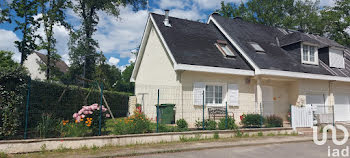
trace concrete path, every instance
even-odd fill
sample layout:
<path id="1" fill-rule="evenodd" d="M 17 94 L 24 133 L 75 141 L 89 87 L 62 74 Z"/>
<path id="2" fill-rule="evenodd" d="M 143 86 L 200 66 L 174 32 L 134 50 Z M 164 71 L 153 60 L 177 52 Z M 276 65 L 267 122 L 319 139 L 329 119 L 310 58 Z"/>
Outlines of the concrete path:
<path id="1" fill-rule="evenodd" d="M 274 137 L 251 138 L 243 138 L 231 141 L 224 141 L 226 140 L 207 142 L 203 142 L 181 143 L 169 145 L 165 144 L 161 146 L 155 147 L 133 148 L 116 151 L 113 153 L 103 153 L 105 154 L 90 156 L 93 157 L 125 157 L 139 155 L 150 154 L 182 152 L 187 151 L 192 151 L 197 150 L 197 152 L 201 152 L 200 150 L 214 149 L 218 149 L 225 150 L 221 148 L 241 147 L 254 146 L 258 146 L 270 144 L 282 144 L 286 143 L 305 142 L 312 142 L 312 137 L 294 136 L 272 136 Z M 78 155 L 70 155 L 75 157 Z"/>
<path id="2" fill-rule="evenodd" d="M 316 158 L 328 158 L 328 146 L 330 146 L 331 151 L 334 149 L 344 149 L 350 145 L 349 143 L 342 146 L 338 146 L 334 145 L 330 140 L 328 143 L 322 146 L 315 145 L 313 142 L 300 142 L 296 143 L 276 144 L 272 144 L 256 146 L 235 147 L 214 149 L 210 149 L 193 151 L 173 153 L 159 154 L 145 155 L 134 157 L 137 158 L 179 158 L 177 157 L 186 158 L 198 158 L 196 157 L 205 158 L 210 158 L 214 157 L 221 158 L 258 158 L 256 157 L 263 158 L 295 158 L 299 157 Z M 347 155 L 341 155 L 338 157 L 349 157 L 349 150 Z M 331 158 L 333 153 L 329 153 Z"/>

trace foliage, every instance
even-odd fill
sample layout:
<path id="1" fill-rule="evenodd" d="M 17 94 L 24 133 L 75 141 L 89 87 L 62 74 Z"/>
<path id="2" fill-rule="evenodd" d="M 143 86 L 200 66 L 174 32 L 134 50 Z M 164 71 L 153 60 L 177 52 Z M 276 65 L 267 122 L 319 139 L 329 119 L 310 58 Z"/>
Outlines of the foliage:
<path id="1" fill-rule="evenodd" d="M 91 80 L 95 71 L 96 60 L 98 55 L 95 49 L 99 47 L 97 41 L 92 37 L 95 31 L 96 31 L 96 27 L 99 22 L 99 17 L 98 12 L 104 12 L 110 15 L 117 17 L 119 16 L 119 6 L 132 5 L 136 11 L 139 7 L 144 7 L 146 3 L 146 0 L 128 0 L 124 1 L 108 0 L 86 0 L 82 1 L 74 0 L 72 4 L 74 12 L 81 18 L 82 24 L 79 29 L 71 33 L 71 36 L 69 44 L 70 53 L 69 54 L 73 69 L 81 72 L 85 67 L 84 77 Z"/>
<path id="2" fill-rule="evenodd" d="M 246 127 L 261 127 L 264 122 L 264 117 L 258 114 L 244 114 L 241 123 L 242 121 L 243 126 Z"/>
<path id="3" fill-rule="evenodd" d="M 105 118 L 109 118 L 110 116 L 111 115 L 107 113 L 107 109 L 102 105 L 102 107 L 97 104 L 93 104 L 89 106 L 84 106 L 80 109 L 78 113 L 74 113 L 73 115 L 73 119 L 74 117 L 76 123 L 78 123 L 83 119 L 85 118 L 86 120 L 85 122 L 87 127 L 89 127 L 94 135 L 98 135 L 99 130 L 100 120 L 101 118 L 101 129 L 104 128 L 105 128 Z M 102 110 L 102 118 L 101 115 L 101 108 Z"/>
<path id="4" fill-rule="evenodd" d="M 262 135 L 263 137 L 263 134 L 260 130 L 257 135 L 261 137 Z"/>
<path id="5" fill-rule="evenodd" d="M 214 132 L 213 137 L 215 139 L 219 139 L 219 133 L 218 132 Z"/>
<path id="6" fill-rule="evenodd" d="M 178 130 L 179 129 L 173 126 L 171 126 L 164 124 L 159 124 L 158 128 L 159 132 L 174 132 Z"/>
<path id="7" fill-rule="evenodd" d="M 114 120 L 114 123 L 112 127 L 112 133 L 117 135 L 130 134 L 139 134 L 149 132 L 151 132 L 151 123 L 144 113 L 141 113 L 137 111 L 134 111 L 134 113 L 132 116 L 125 118 L 121 118 Z"/>
<path id="8" fill-rule="evenodd" d="M 270 115 L 272 116 L 267 116 L 265 120 L 266 124 L 266 127 L 283 127 L 283 119 L 280 117 L 276 115 Z"/>
<path id="9" fill-rule="evenodd" d="M 55 83 L 42 82 L 38 81 L 32 81 L 31 86 L 30 102 L 29 113 L 29 120 L 31 120 L 28 125 L 29 128 L 34 128 L 41 120 L 41 114 L 44 113 L 52 114 L 52 117 L 62 120 L 68 120 L 72 119 L 72 113 L 80 110 L 82 106 L 98 102 L 99 104 L 100 100 L 101 92 L 96 88 L 92 88 L 91 90 L 79 87 L 73 86 L 67 86 Z M 111 110 L 115 117 L 125 117 L 128 111 L 128 99 L 130 94 L 126 93 L 106 91 L 103 91 L 103 94 Z M 87 97 L 88 93 L 90 95 Z"/>
<path id="10" fill-rule="evenodd" d="M 0 24 L 4 22 L 11 22 L 11 20 L 9 16 L 10 14 L 10 9 L 6 3 L 6 1 L 2 3 L 0 3 L 0 9 L 1 7 L 0 12 Z"/>
<path id="11" fill-rule="evenodd" d="M 119 83 L 122 77 L 121 76 L 122 74 L 119 68 L 118 68 L 114 65 L 110 65 L 106 63 L 106 59 L 103 55 L 102 58 L 101 64 L 100 64 L 96 66 L 96 71 L 95 76 L 94 78 L 98 81 L 102 81 L 104 84 L 104 89 L 109 90 L 116 90 L 115 88 L 115 84 Z"/>
<path id="12" fill-rule="evenodd" d="M 19 66 L 18 63 L 16 63 L 13 59 L 12 61 L 12 57 L 14 53 L 8 51 L 4 51 L 0 50 L 0 67 L 2 68 L 9 67 L 7 68 L 12 67 L 17 67 Z"/>
<path id="13" fill-rule="evenodd" d="M 19 0 L 13 0 L 11 4 L 11 8 L 15 14 L 17 18 L 21 19 L 19 20 L 15 20 L 16 26 L 14 30 L 15 32 L 17 31 L 21 31 L 22 35 L 22 39 L 19 41 L 15 41 L 15 44 L 21 54 L 21 65 L 23 65 L 23 63 L 27 58 L 27 56 L 33 52 L 35 49 L 36 51 L 37 46 L 35 42 L 38 37 L 35 33 L 38 28 L 39 25 L 37 19 L 33 18 L 38 14 L 38 6 L 37 1 Z"/>
<path id="14" fill-rule="evenodd" d="M 227 120 L 227 129 L 233 130 L 238 128 L 236 124 L 235 123 L 235 122 L 234 118 L 230 117 L 228 117 Z M 226 118 L 221 118 L 218 124 L 219 129 L 222 130 L 226 129 Z"/>
<path id="15" fill-rule="evenodd" d="M 180 119 L 176 121 L 177 129 L 180 131 L 187 131 L 188 129 L 188 124 L 186 120 L 184 119 Z"/>
<path id="16" fill-rule="evenodd" d="M 64 11 L 68 6 L 69 5 L 68 1 L 64 0 L 38 0 L 38 4 L 41 12 L 40 12 L 41 17 L 38 18 L 38 21 L 42 23 L 42 27 L 44 28 L 44 35 L 46 37 L 39 37 L 41 41 L 39 48 L 39 49 L 43 49 L 46 50 L 47 54 L 47 62 L 45 63 L 46 69 L 46 79 L 50 81 L 51 72 L 50 72 L 56 65 L 57 59 L 52 61 L 52 56 L 55 56 L 56 52 L 56 48 L 55 47 L 56 43 L 56 39 L 54 37 L 54 30 L 53 32 L 54 25 L 69 27 L 68 23 L 65 22 L 65 15 Z"/>
<path id="17" fill-rule="evenodd" d="M 221 2 L 221 7 L 218 11 L 220 14 L 226 17 L 241 17 L 245 20 L 266 25 L 288 29 L 301 30 L 310 33 L 318 34 L 326 36 L 344 45 L 350 46 L 350 36 L 346 29 L 350 26 L 350 13 L 348 12 L 350 9 L 350 4 L 349 0 L 336 0 L 334 7 L 320 7 L 320 0 L 313 1 L 311 0 L 286 0 L 282 1 L 278 0 L 250 0 L 239 5 L 230 3 Z"/>
<path id="18" fill-rule="evenodd" d="M 1 117 L 0 122 L 0 139 L 14 137 L 17 132 L 18 127 L 20 126 L 23 118 L 17 116 L 23 116 L 24 107 L 23 104 L 26 87 L 27 79 L 27 73 L 23 67 L 19 66 L 15 66 L 11 67 L 0 67 L 0 113 Z"/>
<path id="19" fill-rule="evenodd" d="M 204 126 L 205 130 L 215 130 L 217 125 L 217 124 L 214 120 L 210 120 L 208 119 L 204 121 Z M 203 122 L 198 120 L 196 120 L 195 124 L 196 128 L 201 129 L 203 128 Z"/>
<path id="20" fill-rule="evenodd" d="M 88 127 L 82 122 L 77 123 L 73 122 L 62 122 L 60 126 L 62 127 L 61 134 L 61 136 L 66 137 L 83 137 L 88 135 L 89 131 Z"/>
<path id="21" fill-rule="evenodd" d="M 134 68 L 134 63 L 130 63 L 132 64 L 126 67 L 126 68 L 122 73 L 121 80 L 120 80 L 114 85 L 115 89 L 115 90 L 125 92 L 134 93 L 134 83 L 132 82 L 130 82 L 130 77 L 131 79 L 132 72 Z"/>
<path id="22" fill-rule="evenodd" d="M 53 118 L 51 114 L 42 114 L 41 120 L 42 119 L 39 123 L 36 128 L 38 133 L 41 138 L 55 137 L 58 136 L 60 131 L 58 129 L 60 122 L 57 120 Z"/>

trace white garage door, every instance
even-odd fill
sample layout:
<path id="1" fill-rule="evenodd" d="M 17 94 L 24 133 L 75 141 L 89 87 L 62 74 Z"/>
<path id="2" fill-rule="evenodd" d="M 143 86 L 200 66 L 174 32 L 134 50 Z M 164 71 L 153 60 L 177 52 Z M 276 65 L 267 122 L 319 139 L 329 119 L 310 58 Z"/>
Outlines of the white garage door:
<path id="1" fill-rule="evenodd" d="M 321 114 L 328 113 L 328 110 L 325 104 L 326 100 L 326 96 L 322 94 L 309 94 L 307 95 L 306 96 L 306 104 L 312 104 L 310 105 L 318 107 L 317 108 L 316 114 L 317 112 L 317 114 Z"/>
<path id="2" fill-rule="evenodd" d="M 335 98 L 335 106 L 334 110 L 335 116 L 335 121 L 350 121 L 350 110 L 349 101 L 349 97 L 348 95 L 340 94 L 336 94 L 334 98 Z"/>

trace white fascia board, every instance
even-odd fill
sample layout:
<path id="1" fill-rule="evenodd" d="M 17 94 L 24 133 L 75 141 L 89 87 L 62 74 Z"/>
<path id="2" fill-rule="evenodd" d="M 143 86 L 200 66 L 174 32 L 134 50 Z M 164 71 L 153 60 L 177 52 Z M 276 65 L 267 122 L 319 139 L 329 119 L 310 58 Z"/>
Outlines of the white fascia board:
<path id="1" fill-rule="evenodd" d="M 149 15 L 144 32 L 141 42 L 141 45 L 138 53 L 136 59 L 134 67 L 131 78 L 130 77 L 130 82 L 135 82 L 137 73 L 143 56 L 145 47 L 147 42 L 152 25 L 151 26 L 151 22 L 150 13 Z"/>
<path id="2" fill-rule="evenodd" d="M 350 78 L 348 77 L 333 76 L 327 75 L 316 74 L 306 73 L 296 72 L 284 71 L 276 70 L 260 69 L 260 71 L 254 75 L 266 75 L 284 77 L 298 78 L 307 79 L 325 80 L 348 82 L 350 82 Z"/>
<path id="3" fill-rule="evenodd" d="M 252 70 L 244 70 L 240 69 L 224 68 L 219 67 L 203 66 L 194 65 L 182 64 L 178 64 L 173 68 L 177 71 L 179 70 L 188 71 L 205 72 L 213 73 L 224 74 L 238 75 L 247 76 L 254 76 L 254 71 Z"/>
<path id="4" fill-rule="evenodd" d="M 254 69 L 255 71 L 259 71 L 259 68 L 255 63 L 244 51 L 237 43 L 237 42 L 232 39 L 231 37 L 221 26 L 212 16 L 210 16 L 208 21 L 207 23 L 209 24 L 211 20 L 216 26 L 217 26 L 221 33 L 225 34 L 224 35 L 233 45 L 242 55 Z"/>
<path id="5" fill-rule="evenodd" d="M 169 56 L 174 66 L 174 68 L 177 64 L 168 46 L 155 21 L 151 13 L 149 16 L 144 33 L 141 44 L 139 52 L 137 57 L 136 60 L 135 66 L 131 77 L 130 80 L 130 82 L 135 82 L 138 70 L 141 63 L 142 58 L 144 53 L 146 44 L 148 40 L 149 36 L 152 27 L 153 25 L 157 33 L 161 40 L 161 41 L 165 48 L 167 53 Z"/>

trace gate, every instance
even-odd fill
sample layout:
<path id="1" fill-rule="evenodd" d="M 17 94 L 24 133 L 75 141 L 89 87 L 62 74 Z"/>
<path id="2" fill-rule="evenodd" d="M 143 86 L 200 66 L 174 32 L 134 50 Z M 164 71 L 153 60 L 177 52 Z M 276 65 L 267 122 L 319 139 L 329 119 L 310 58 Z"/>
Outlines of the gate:
<path id="1" fill-rule="evenodd" d="M 307 106 L 303 107 L 293 106 L 292 104 L 291 109 L 291 122 L 292 128 L 303 127 L 310 127 L 310 129 L 313 125 L 313 110 L 311 106 Z"/>

